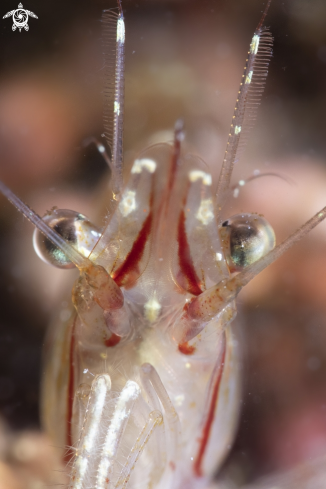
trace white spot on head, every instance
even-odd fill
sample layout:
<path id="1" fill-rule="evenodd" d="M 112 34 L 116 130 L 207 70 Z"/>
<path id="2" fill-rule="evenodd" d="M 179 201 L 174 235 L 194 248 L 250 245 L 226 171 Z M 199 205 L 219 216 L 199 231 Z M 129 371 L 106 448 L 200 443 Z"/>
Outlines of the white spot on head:
<path id="1" fill-rule="evenodd" d="M 154 296 L 153 298 L 149 299 L 147 303 L 146 302 L 144 306 L 146 319 L 147 318 L 150 322 L 154 322 L 158 317 L 161 309 L 161 305 L 160 304 Z"/>
<path id="2" fill-rule="evenodd" d="M 124 20 L 121 18 L 119 18 L 117 24 L 117 39 L 116 37 L 117 42 L 121 42 L 124 43 L 125 41 L 125 27 Z"/>
<path id="3" fill-rule="evenodd" d="M 196 214 L 196 218 L 203 224 L 206 225 L 210 223 L 214 218 L 213 207 L 212 200 L 210 199 L 203 199 L 201 202 L 200 206 Z"/>
<path id="4" fill-rule="evenodd" d="M 259 46 L 260 36 L 256 34 L 255 34 L 252 39 L 250 46 L 250 53 L 256 55 L 258 51 Z"/>
<path id="5" fill-rule="evenodd" d="M 122 199 L 120 203 L 119 202 L 119 207 L 121 214 L 125 217 L 135 210 L 136 208 L 136 202 L 135 195 L 136 197 L 136 192 L 131 190 L 127 190 L 124 194 Z"/>
<path id="6" fill-rule="evenodd" d="M 233 192 L 233 197 L 236 198 L 239 196 L 239 189 L 240 188 L 236 187 Z"/>
<path id="7" fill-rule="evenodd" d="M 237 136 L 241 131 L 241 126 L 235 126 L 234 131 Z"/>
<path id="8" fill-rule="evenodd" d="M 222 253 L 218 252 L 216 254 L 216 259 L 217 261 L 221 261 L 223 257 Z"/>
<path id="9" fill-rule="evenodd" d="M 240 180 L 238 183 L 239 186 L 244 186 L 246 182 L 244 180 Z"/>
<path id="10" fill-rule="evenodd" d="M 182 394 L 175 396 L 174 401 L 175 401 L 175 405 L 178 406 L 182 406 L 183 402 L 184 402 L 185 396 Z"/>
<path id="11" fill-rule="evenodd" d="M 202 179 L 203 184 L 209 186 L 212 184 L 212 179 L 211 175 L 203 171 L 199 170 L 193 170 L 189 172 L 189 179 L 191 182 L 195 182 L 200 179 Z"/>
<path id="12" fill-rule="evenodd" d="M 144 159 L 136 159 L 132 167 L 131 172 L 133 174 L 137 173 L 141 173 L 144 168 L 150 173 L 154 173 L 156 169 L 157 165 L 155 161 L 151 159 L 147 158 L 142 158 Z"/>

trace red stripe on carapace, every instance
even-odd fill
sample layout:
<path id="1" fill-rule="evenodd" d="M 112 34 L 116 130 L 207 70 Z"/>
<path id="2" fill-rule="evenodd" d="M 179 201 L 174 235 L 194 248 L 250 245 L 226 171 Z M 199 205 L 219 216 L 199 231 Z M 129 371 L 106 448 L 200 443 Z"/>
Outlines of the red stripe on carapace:
<path id="1" fill-rule="evenodd" d="M 74 361 L 75 339 L 75 328 L 77 316 L 75 316 L 71 331 L 71 336 L 69 352 L 69 374 L 67 394 L 67 404 L 66 427 L 66 435 L 67 451 L 64 457 L 64 462 L 67 463 L 69 462 L 71 458 L 72 436 L 72 419 L 73 411 L 74 389 Z"/>
<path id="2" fill-rule="evenodd" d="M 195 346 L 189 345 L 188 341 L 183 343 L 180 343 L 178 346 L 178 350 L 182 353 L 186 355 L 192 355 L 195 351 L 196 350 Z"/>
<path id="3" fill-rule="evenodd" d="M 152 209 L 149 214 L 145 220 L 141 229 L 132 247 L 125 260 L 122 264 L 113 274 L 113 278 L 118 286 L 122 286 L 126 285 L 125 281 L 128 275 L 137 273 L 139 263 L 143 255 L 146 243 L 150 233 L 152 225 Z"/>
<path id="4" fill-rule="evenodd" d="M 192 259 L 189 245 L 186 233 L 185 222 L 185 215 L 184 210 L 182 210 L 179 217 L 178 230 L 178 249 L 179 265 L 182 273 L 187 281 L 187 291 L 191 293 L 196 296 L 202 293 L 202 291 L 199 285 L 200 281 L 195 270 Z"/>
<path id="5" fill-rule="evenodd" d="M 212 394 L 206 420 L 202 432 L 202 436 L 200 442 L 199 450 L 194 463 L 194 471 L 195 475 L 199 477 L 203 475 L 202 470 L 202 463 L 205 452 L 208 442 L 210 434 L 212 424 L 214 420 L 218 397 L 222 376 L 224 370 L 224 366 L 226 353 L 226 341 L 225 334 L 224 332 L 222 342 L 223 340 L 221 360 L 217 367 L 217 371 L 213 372 L 213 376 L 211 384 Z"/>
<path id="6" fill-rule="evenodd" d="M 117 345 L 120 341 L 121 339 L 121 337 L 113 333 L 111 333 L 111 335 L 109 339 L 105 340 L 104 344 L 108 347 L 113 347 Z"/>

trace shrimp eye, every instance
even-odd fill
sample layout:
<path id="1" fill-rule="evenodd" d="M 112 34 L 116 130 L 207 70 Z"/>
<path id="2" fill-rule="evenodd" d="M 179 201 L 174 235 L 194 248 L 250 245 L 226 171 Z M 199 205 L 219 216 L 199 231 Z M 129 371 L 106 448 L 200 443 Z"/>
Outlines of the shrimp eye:
<path id="1" fill-rule="evenodd" d="M 222 242 L 222 246 L 230 272 L 239 272 L 265 255 L 275 247 L 275 235 L 273 229 L 266 219 L 259 215 L 246 213 L 235 215 L 231 217 L 221 225 L 219 232 Z"/>
<path id="2" fill-rule="evenodd" d="M 82 254 L 88 257 L 97 242 L 101 236 L 100 230 L 93 225 L 85 216 L 77 212 L 71 210 L 59 209 L 54 208 L 45 215 L 43 219 L 48 225 L 56 231 L 68 242 Z M 57 247 L 36 228 L 34 231 L 33 240 L 34 248 L 37 254 L 44 262 L 59 268 L 67 269 L 75 266 L 58 247 Z"/>

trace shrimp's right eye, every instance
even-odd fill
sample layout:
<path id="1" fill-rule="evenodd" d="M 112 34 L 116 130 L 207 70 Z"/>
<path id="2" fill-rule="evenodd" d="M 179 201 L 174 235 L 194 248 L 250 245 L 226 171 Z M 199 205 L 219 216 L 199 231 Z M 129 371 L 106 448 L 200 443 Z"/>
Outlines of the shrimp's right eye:
<path id="1" fill-rule="evenodd" d="M 275 244 L 275 237 L 274 230 L 265 218 L 256 214 L 243 213 L 233 216 L 224 222 L 220 228 L 219 233 L 222 241 L 222 245 L 226 259 L 230 272 L 238 272 L 261 258 L 274 248 Z"/>
<path id="2" fill-rule="evenodd" d="M 42 218 L 48 225 L 56 231 L 77 250 L 87 258 L 101 236 L 100 230 L 96 227 L 83 215 L 75 211 L 62 209 L 53 209 Z M 34 248 L 38 256 L 45 262 L 56 267 L 65 269 L 74 268 L 74 264 L 67 258 L 63 251 L 58 248 L 36 228 L 34 232 L 33 239 Z"/>

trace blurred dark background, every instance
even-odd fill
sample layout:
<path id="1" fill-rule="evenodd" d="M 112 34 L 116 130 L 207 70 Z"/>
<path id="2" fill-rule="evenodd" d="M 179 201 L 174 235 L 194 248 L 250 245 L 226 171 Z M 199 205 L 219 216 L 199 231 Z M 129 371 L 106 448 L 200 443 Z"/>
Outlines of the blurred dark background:
<path id="1" fill-rule="evenodd" d="M 102 137 L 101 58 L 100 18 L 102 9 L 116 6 L 114 2 L 103 1 L 24 0 L 23 6 L 37 15 L 39 19 L 29 18 L 29 32 L 12 32 L 12 18 L 2 19 L 5 13 L 18 7 L 14 0 L 2 0 L 0 17 L 0 178 L 40 214 L 55 205 L 81 211 L 101 225 L 105 209 L 102 199 L 108 175 L 105 164 L 93 148 L 83 148 L 82 141 L 89 136 Z M 262 474 L 285 469 L 326 452 L 326 389 L 324 383 L 326 368 L 325 244 L 326 230 L 323 226 L 254 281 L 240 297 L 237 323 L 243 355 L 243 403 L 237 439 L 224 468 L 226 475 L 241 484 Z M 136 153 L 150 141 L 169 138 L 175 120 L 181 116 L 185 121 L 188 143 L 205 159 L 215 177 L 222 161 L 234 104 L 249 44 L 265 3 L 259 0 L 215 0 L 135 1 L 125 0 L 123 4 L 126 20 L 126 66 L 125 159 L 127 168 Z M 322 0 L 273 0 L 266 22 L 275 37 L 274 51 L 262 105 L 244 157 L 235 172 L 235 180 L 249 176 L 254 170 L 273 171 L 291 176 L 295 187 L 273 177 L 256 180 L 242 190 L 238 199 L 230 199 L 229 214 L 241 210 L 261 212 L 271 221 L 279 242 L 326 203 L 326 123 L 326 3 Z M 41 371 L 41 350 L 46 327 L 56 310 L 67 307 L 75 272 L 54 270 L 38 260 L 32 248 L 32 228 L 4 199 L 0 198 L 0 413 L 3 421 L 3 450 L 0 454 L 5 464 L 16 456 L 8 454 L 5 442 L 12 434 L 39 431 L 39 390 Z"/>

